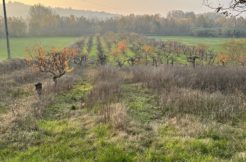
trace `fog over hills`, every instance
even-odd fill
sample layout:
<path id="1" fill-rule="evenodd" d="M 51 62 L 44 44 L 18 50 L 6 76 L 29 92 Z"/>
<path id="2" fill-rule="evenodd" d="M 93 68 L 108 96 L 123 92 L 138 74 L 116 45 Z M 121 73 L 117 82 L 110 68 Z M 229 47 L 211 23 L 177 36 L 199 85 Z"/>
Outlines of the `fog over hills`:
<path id="1" fill-rule="evenodd" d="M 106 19 L 118 16 L 117 14 L 113 14 L 104 12 L 91 11 L 85 10 L 77 10 L 69 8 L 52 8 L 55 13 L 60 15 L 61 16 L 68 16 L 73 15 L 79 17 L 83 16 L 89 19 Z M 18 17 L 27 18 L 29 10 L 31 6 L 23 3 L 17 2 L 10 2 L 6 4 L 9 18 L 10 17 Z M 1 17 L 3 14 L 3 10 L 1 6 L 0 8 L 0 13 Z"/>

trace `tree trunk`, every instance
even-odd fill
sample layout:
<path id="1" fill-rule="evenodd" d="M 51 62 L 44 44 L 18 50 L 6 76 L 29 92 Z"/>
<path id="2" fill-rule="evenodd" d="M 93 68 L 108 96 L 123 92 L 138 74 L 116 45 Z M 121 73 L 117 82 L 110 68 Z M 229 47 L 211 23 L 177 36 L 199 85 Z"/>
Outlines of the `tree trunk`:
<path id="1" fill-rule="evenodd" d="M 57 86 L 57 80 L 58 78 L 57 77 L 53 77 L 54 85 L 55 89 Z"/>
<path id="2" fill-rule="evenodd" d="M 195 65 L 195 61 L 196 60 L 192 61 L 193 68 L 195 68 L 196 64 Z"/>
<path id="3" fill-rule="evenodd" d="M 174 64 L 174 60 L 175 59 L 171 58 L 171 63 L 172 67 Z"/>
<path id="4" fill-rule="evenodd" d="M 145 54 L 146 63 L 145 63 L 147 66 L 148 62 L 148 56 L 149 55 Z"/>

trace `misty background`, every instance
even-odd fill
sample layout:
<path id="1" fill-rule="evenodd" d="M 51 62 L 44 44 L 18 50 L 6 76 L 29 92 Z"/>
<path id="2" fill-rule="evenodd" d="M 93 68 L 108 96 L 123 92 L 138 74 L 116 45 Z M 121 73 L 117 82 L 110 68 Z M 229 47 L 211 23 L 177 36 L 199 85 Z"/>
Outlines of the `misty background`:
<path id="1" fill-rule="evenodd" d="M 47 7 L 39 4 L 33 5 L 29 5 L 18 2 L 8 2 L 7 7 L 8 17 L 10 36 L 13 37 L 51 36 L 71 36 L 92 35 L 97 33 L 116 32 L 133 32 L 145 35 L 161 35 L 165 36 L 169 35 L 176 36 L 193 36 L 216 37 L 246 37 L 246 20 L 243 16 L 235 17 L 225 17 L 213 12 L 205 12 L 203 13 L 205 5 L 199 14 L 199 12 L 176 10 L 170 11 L 166 14 L 147 14 L 139 15 L 135 13 L 126 15 L 115 14 L 102 11 L 95 11 L 83 10 L 68 8 L 61 8 L 63 3 L 56 3 L 62 5 L 59 7 Z M 188 4 L 186 0 L 187 6 L 182 4 L 183 8 L 187 10 L 189 6 L 195 10 L 197 7 L 202 6 L 202 1 L 198 1 Z M 3 13 L 2 8 L 0 8 L 1 15 L 0 18 L 0 36 L 4 38 L 4 25 L 2 13 Z M 170 10 L 172 7 L 173 3 L 169 3 Z M 76 1 L 71 1 L 71 6 Z M 139 8 L 143 9 L 144 8 L 141 4 Z M 181 5 L 177 3 L 177 8 Z M 46 1 L 41 1 L 45 4 Z M 165 5 L 162 9 L 165 10 Z"/>

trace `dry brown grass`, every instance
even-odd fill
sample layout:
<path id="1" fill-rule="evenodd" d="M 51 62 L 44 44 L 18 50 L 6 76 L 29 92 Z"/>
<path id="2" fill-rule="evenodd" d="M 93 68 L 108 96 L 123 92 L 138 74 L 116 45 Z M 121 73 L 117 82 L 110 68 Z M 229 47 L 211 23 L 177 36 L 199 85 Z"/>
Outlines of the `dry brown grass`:
<path id="1" fill-rule="evenodd" d="M 126 127 L 128 119 L 127 114 L 127 110 L 126 106 L 122 103 L 114 103 L 116 104 L 105 105 L 100 109 L 100 113 L 101 121 L 105 123 L 110 123 L 113 127 L 114 128 L 120 130 L 124 130 Z"/>
<path id="2" fill-rule="evenodd" d="M 240 120 L 244 115 L 246 108 L 245 95 L 246 91 L 245 87 L 246 79 L 246 70 L 240 67 L 217 67 L 207 66 L 197 67 L 196 69 L 186 66 L 163 66 L 159 67 L 143 66 L 137 66 L 135 67 L 131 67 L 124 69 L 120 69 L 112 67 L 102 67 L 95 76 L 94 83 L 94 87 L 88 98 L 88 105 L 102 104 L 106 106 L 102 110 L 107 112 L 112 103 L 119 102 L 122 91 L 122 84 L 133 83 L 140 83 L 156 92 L 158 105 L 164 115 L 172 118 L 178 115 L 192 114 L 207 120 L 216 120 L 222 122 Z"/>
<path id="3" fill-rule="evenodd" d="M 125 105 L 121 103 L 117 103 L 110 106 L 114 107 L 112 108 L 113 110 L 111 117 L 111 119 L 113 127 L 117 128 L 118 129 L 124 129 L 126 128 L 127 120 L 127 109 Z"/>
<path id="4" fill-rule="evenodd" d="M 101 66 L 99 70 L 97 71 L 92 71 L 89 76 L 93 83 L 93 88 L 89 95 L 87 97 L 87 104 L 86 104 L 90 109 L 94 106 L 98 107 L 99 109 L 98 111 L 101 118 L 100 119 L 102 122 L 109 123 L 116 129 L 121 130 L 125 129 L 127 120 L 127 110 L 126 106 L 122 103 L 119 103 L 120 98 L 122 93 L 122 87 L 121 87 L 124 82 L 124 80 L 126 77 L 125 72 L 118 68 L 116 68 L 108 66 Z"/>
<path id="5" fill-rule="evenodd" d="M 0 68 L 4 67 L 5 68 L 0 70 L 4 70 L 4 74 L 0 76 L 0 108 L 4 107 L 5 110 L 2 114 L 0 109 L 0 134 L 4 135 L 10 133 L 15 134 L 16 129 L 29 129 L 29 124 L 31 128 L 35 125 L 34 121 L 42 117 L 43 109 L 52 102 L 56 94 L 71 89 L 78 77 L 76 76 L 79 74 L 72 74 L 68 75 L 61 79 L 59 83 L 56 88 L 56 91 L 54 91 L 54 87 L 52 82 L 47 75 L 34 70 L 28 67 L 24 64 L 23 60 L 12 60 L 9 62 L 5 62 L 0 64 Z M 43 83 L 43 95 L 39 98 L 35 90 L 35 85 L 38 81 Z"/>
<path id="6" fill-rule="evenodd" d="M 94 78 L 93 83 L 94 81 L 93 89 L 88 96 L 87 101 L 87 105 L 90 107 L 97 103 L 102 103 L 106 105 L 116 101 L 118 101 L 122 91 L 121 86 L 121 85 L 123 82 L 123 80 L 121 76 L 119 76 L 119 69 L 111 68 L 113 67 L 109 67 L 105 66 L 107 67 L 101 67 L 99 71 L 95 77 L 94 75 Z"/>
<path id="7" fill-rule="evenodd" d="M 140 66 L 131 68 L 133 75 L 133 82 L 141 82 L 151 88 L 158 90 L 164 89 L 166 90 L 170 90 L 174 87 L 187 88 L 195 89 L 203 91 L 214 92 L 219 91 L 223 93 L 229 93 L 237 91 L 241 91 L 246 93 L 246 86 L 245 88 L 246 80 L 246 72 L 245 68 L 239 67 L 232 67 L 210 66 L 200 66 L 195 69 L 187 66 L 178 65 L 172 66 L 163 65 L 158 67 L 144 66 Z"/>
<path id="8" fill-rule="evenodd" d="M 192 114 L 197 115 L 205 119 L 209 119 L 223 121 L 231 120 L 243 117 L 241 113 L 244 113 L 246 109 L 245 96 L 241 93 L 237 93 L 233 95 L 224 95 L 220 92 L 212 93 L 205 92 L 189 89 L 181 89 L 175 88 L 168 92 L 164 91 L 160 94 L 159 99 L 160 103 L 159 104 L 163 112 L 169 116 L 175 116 L 179 114 Z"/>
<path id="9" fill-rule="evenodd" d="M 25 60 L 21 59 L 11 59 L 13 60 L 4 61 L 0 62 L 0 71 L 1 75 L 3 73 L 8 73 L 18 70 L 22 69 L 27 67 Z"/>

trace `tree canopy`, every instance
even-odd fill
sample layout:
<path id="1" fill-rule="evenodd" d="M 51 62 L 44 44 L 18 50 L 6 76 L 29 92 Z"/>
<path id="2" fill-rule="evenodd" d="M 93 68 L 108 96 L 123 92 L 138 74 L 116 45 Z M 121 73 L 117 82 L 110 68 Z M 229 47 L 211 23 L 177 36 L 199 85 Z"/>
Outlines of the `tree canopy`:
<path id="1" fill-rule="evenodd" d="M 125 16 L 121 16 L 104 20 L 90 19 L 83 17 L 77 17 L 73 15 L 66 17 L 56 14 L 52 9 L 39 5 L 34 5 L 29 12 L 29 19 L 26 20 L 21 18 L 9 18 L 10 36 L 14 37 L 27 36 L 67 36 L 90 35 L 97 33 L 118 32 L 132 32 L 147 35 L 162 35 L 185 36 L 195 36 L 218 37 L 229 37 L 233 36 L 238 37 L 246 37 L 246 19 L 243 17 L 228 17 L 215 13 L 196 14 L 192 12 L 174 11 L 169 12 L 165 18 L 159 15 L 135 15 L 133 14 Z M 4 36 L 3 30 L 0 30 L 0 36 Z M 0 23 L 0 29 L 3 28 L 3 23 Z M 4 19 L 0 16 L 0 22 Z"/>

